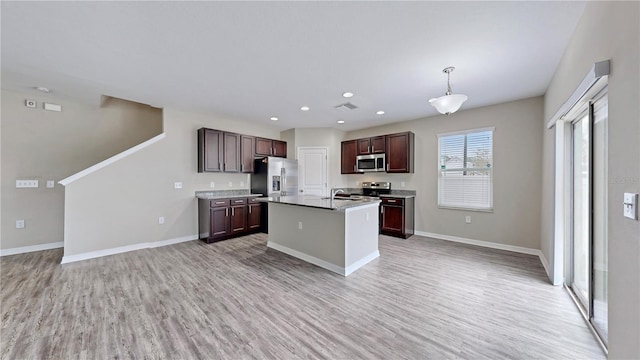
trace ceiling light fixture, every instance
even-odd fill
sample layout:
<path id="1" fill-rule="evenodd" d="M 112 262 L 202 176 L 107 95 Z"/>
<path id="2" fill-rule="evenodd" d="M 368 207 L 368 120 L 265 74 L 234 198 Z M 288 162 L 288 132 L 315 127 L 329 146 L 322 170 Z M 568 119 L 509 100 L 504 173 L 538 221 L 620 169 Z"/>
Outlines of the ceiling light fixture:
<path id="1" fill-rule="evenodd" d="M 385 112 L 381 110 L 376 112 L 377 115 L 381 115 L 385 114 Z"/>
<path id="2" fill-rule="evenodd" d="M 341 95 L 345 98 L 350 98 L 354 96 L 355 95 L 351 92 L 345 92 Z"/>
<path id="3" fill-rule="evenodd" d="M 343 124 L 346 122 L 343 120 L 338 120 L 337 123 L 339 124 Z"/>
<path id="4" fill-rule="evenodd" d="M 50 93 L 50 89 L 46 88 L 47 87 L 38 86 L 34 88 L 37 90 L 45 93 Z"/>
<path id="5" fill-rule="evenodd" d="M 302 111 L 308 111 L 311 109 L 307 106 L 303 106 L 299 109 Z"/>
<path id="6" fill-rule="evenodd" d="M 271 117 L 270 120 L 275 121 L 279 120 L 278 119 L 278 117 Z"/>
<path id="7" fill-rule="evenodd" d="M 433 98 L 429 100 L 429 103 L 437 109 L 441 114 L 449 115 L 457 111 L 468 98 L 466 95 L 458 94 L 452 94 L 450 82 L 450 74 L 456 67 L 448 67 L 442 70 L 447 74 L 448 80 L 448 86 L 447 91 L 444 96 L 437 98 Z"/>

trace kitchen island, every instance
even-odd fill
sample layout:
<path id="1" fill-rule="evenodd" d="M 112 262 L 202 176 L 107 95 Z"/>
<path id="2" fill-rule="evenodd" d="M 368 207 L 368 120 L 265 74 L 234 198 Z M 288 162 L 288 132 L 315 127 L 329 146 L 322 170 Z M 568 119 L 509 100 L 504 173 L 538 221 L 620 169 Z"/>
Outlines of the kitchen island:
<path id="1" fill-rule="evenodd" d="M 378 257 L 378 234 L 379 222 L 378 211 L 380 200 L 374 199 L 353 200 L 331 199 L 314 196 L 281 196 L 277 197 L 260 198 L 256 200 L 268 202 L 268 216 L 269 230 L 267 246 L 339 274 L 346 276 Z"/>

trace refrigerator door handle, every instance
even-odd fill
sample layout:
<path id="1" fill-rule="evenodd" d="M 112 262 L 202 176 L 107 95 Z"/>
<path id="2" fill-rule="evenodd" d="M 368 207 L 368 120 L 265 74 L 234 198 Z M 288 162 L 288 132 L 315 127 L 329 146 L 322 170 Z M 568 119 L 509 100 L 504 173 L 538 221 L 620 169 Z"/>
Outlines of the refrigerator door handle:
<path id="1" fill-rule="evenodd" d="M 282 196 L 286 196 L 286 190 L 287 186 L 286 181 L 286 170 L 283 166 L 283 168 L 281 168 L 281 179 L 282 183 L 281 190 L 281 194 Z"/>

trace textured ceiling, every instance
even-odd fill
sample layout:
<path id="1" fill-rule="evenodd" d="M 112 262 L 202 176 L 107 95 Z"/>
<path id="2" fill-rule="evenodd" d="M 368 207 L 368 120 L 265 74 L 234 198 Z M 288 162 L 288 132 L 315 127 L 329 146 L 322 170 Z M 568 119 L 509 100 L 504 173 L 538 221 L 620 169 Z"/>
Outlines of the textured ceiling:
<path id="1" fill-rule="evenodd" d="M 182 2 L 1 2 L 2 88 L 30 92 L 36 86 L 47 86 L 58 96 L 97 104 L 102 94 L 162 107 L 173 107 L 200 112 L 211 112 L 236 118 L 278 126 L 283 129 L 295 127 L 333 127 L 349 130 L 436 115 L 427 99 L 443 95 L 446 90 L 446 78 L 441 69 L 455 65 L 452 75 L 452 91 L 470 96 L 461 110 L 540 95 L 544 93 L 585 6 L 583 2 Z M 340 95 L 347 90 L 356 94 L 349 101 L 358 106 L 356 110 L 341 112 L 333 107 L 347 101 Z M 302 105 L 310 106 L 310 112 L 299 111 Z M 269 121 L 270 116 L 280 117 L 277 122 Z M 381 116 L 375 114 L 378 109 L 386 112 Z"/>

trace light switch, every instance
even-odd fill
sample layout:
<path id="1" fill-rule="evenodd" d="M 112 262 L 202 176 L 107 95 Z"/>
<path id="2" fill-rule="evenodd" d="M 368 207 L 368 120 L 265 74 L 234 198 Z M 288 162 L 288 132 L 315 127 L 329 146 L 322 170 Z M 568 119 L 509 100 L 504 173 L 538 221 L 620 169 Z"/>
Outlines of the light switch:
<path id="1" fill-rule="evenodd" d="M 54 188 L 55 185 L 53 180 L 47 180 L 46 185 L 47 188 Z"/>
<path id="2" fill-rule="evenodd" d="M 182 182 L 175 182 L 174 184 L 174 188 L 177 189 L 182 189 Z"/>
<path id="3" fill-rule="evenodd" d="M 624 217 L 631 218 L 629 219 L 637 220 L 637 212 L 638 194 L 634 193 L 624 193 L 624 200 L 623 204 L 624 208 Z"/>

